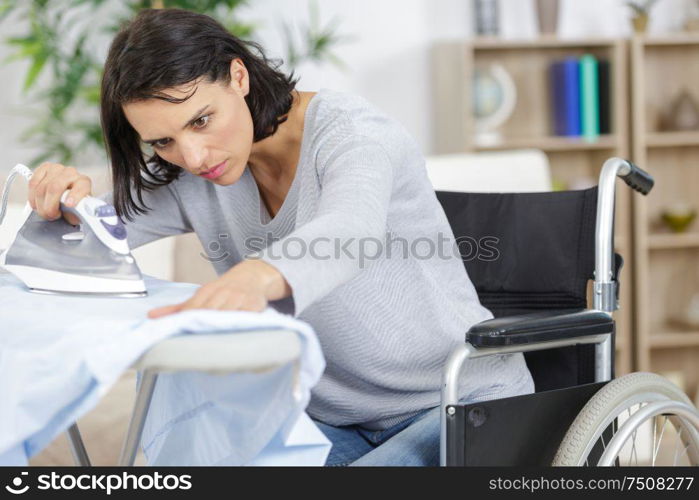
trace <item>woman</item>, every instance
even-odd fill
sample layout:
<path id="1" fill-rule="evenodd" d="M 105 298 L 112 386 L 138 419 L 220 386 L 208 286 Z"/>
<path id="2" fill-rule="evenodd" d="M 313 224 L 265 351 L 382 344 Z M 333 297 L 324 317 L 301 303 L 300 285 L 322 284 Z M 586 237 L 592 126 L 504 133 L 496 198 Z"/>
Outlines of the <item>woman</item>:
<path id="1" fill-rule="evenodd" d="M 438 465 L 440 373 L 449 352 L 470 326 L 492 316 L 480 303 L 458 255 L 452 252 L 453 234 L 430 185 L 419 150 L 404 129 L 359 97 L 327 90 L 316 93 L 296 91 L 294 80 L 278 71 L 257 46 L 236 39 L 212 18 L 180 10 L 145 10 L 115 37 L 108 55 L 102 85 L 101 118 L 113 176 L 113 201 L 119 214 L 128 221 L 128 239 L 132 248 L 170 235 L 196 231 L 220 277 L 200 288 L 188 301 L 153 310 L 148 315 L 155 318 L 193 308 L 261 311 L 269 304 L 303 319 L 316 329 L 328 366 L 306 410 L 333 443 L 328 465 Z M 534 386 L 521 354 L 471 360 L 463 373 L 462 399 L 476 401 L 532 392 Z M 46 163 L 37 169 L 30 183 L 29 202 L 44 218 L 59 218 L 59 196 L 70 189 L 68 205 L 91 193 L 91 181 L 71 167 Z M 154 148 L 148 161 L 142 146 Z"/>

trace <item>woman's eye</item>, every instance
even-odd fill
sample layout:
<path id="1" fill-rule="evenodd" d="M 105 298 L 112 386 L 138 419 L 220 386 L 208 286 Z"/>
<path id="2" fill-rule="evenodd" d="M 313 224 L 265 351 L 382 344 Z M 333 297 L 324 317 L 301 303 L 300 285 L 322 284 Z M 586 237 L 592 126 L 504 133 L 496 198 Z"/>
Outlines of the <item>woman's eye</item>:
<path id="1" fill-rule="evenodd" d="M 202 128 L 206 126 L 209 120 L 210 115 L 204 115 L 193 122 L 193 126 L 196 128 Z"/>
<path id="2" fill-rule="evenodd" d="M 196 129 L 201 129 L 205 127 L 208 123 L 211 115 L 205 115 L 192 122 L 192 126 Z M 149 143 L 154 149 L 159 149 L 161 150 L 167 147 L 170 143 L 172 139 L 166 138 L 167 139 L 162 139 Z"/>

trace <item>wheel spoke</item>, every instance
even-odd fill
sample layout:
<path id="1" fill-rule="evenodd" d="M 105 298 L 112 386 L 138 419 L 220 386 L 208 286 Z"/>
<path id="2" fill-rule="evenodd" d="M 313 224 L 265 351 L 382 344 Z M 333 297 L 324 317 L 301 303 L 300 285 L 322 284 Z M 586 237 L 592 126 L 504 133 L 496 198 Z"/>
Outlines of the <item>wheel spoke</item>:
<path id="1" fill-rule="evenodd" d="M 627 465 L 631 466 L 631 461 L 633 458 L 634 445 L 632 443 L 632 447 L 629 453 L 629 458 L 627 464 Z M 636 405 L 633 405 L 626 409 L 627 418 L 625 419 L 628 420 L 632 415 L 631 409 Z M 621 459 L 621 457 L 618 458 Z"/>
<path id="2" fill-rule="evenodd" d="M 636 457 L 636 466 L 638 463 L 638 455 L 636 447 L 636 430 L 635 428 L 632 434 L 632 442 L 631 453 L 629 459 L 629 466 L 634 458 L 634 454 Z M 639 404 L 639 409 L 643 406 Z"/>
<path id="3" fill-rule="evenodd" d="M 652 453 L 652 461 L 651 466 L 655 466 L 656 456 L 657 455 L 655 452 L 656 448 L 657 426 L 657 422 L 656 417 L 653 417 L 653 432 Z"/>
<path id="4" fill-rule="evenodd" d="M 678 450 L 678 443 L 681 442 L 681 437 L 683 429 L 683 426 L 680 426 L 680 431 L 679 429 L 678 437 L 676 441 L 674 458 L 673 461 L 673 465 L 677 466 Z"/>
<path id="5" fill-rule="evenodd" d="M 665 426 L 667 422 L 667 416 L 664 416 L 664 419 L 659 439 L 658 440 L 657 448 L 654 451 L 654 463 L 655 461 L 655 456 L 656 458 L 658 453 L 661 445 L 662 438 L 665 430 Z"/>
<path id="6" fill-rule="evenodd" d="M 688 459 L 689 463 L 690 461 L 690 465 L 697 465 L 695 464 L 691 464 L 691 460 L 689 460 L 689 456 L 687 452 L 688 449 L 690 445 L 690 441 L 688 440 L 687 444 L 684 447 L 683 451 L 686 457 L 687 455 Z"/>

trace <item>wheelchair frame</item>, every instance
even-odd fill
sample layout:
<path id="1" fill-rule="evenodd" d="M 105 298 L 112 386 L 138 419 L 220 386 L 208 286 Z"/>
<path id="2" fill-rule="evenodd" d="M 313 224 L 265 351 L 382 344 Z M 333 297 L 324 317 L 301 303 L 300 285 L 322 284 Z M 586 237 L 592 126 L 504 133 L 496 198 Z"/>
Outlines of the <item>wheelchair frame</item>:
<path id="1" fill-rule="evenodd" d="M 613 248 L 613 229 L 616 176 L 623 178 L 629 186 L 644 194 L 648 193 L 652 187 L 653 182 L 649 175 L 628 161 L 618 158 L 610 158 L 604 164 L 600 174 L 597 206 L 595 236 L 595 264 L 593 292 L 593 308 L 585 311 L 595 315 L 606 314 L 611 322 L 611 313 L 618 309 L 617 286 L 612 268 Z M 459 377 L 464 363 L 469 359 L 501 354 L 536 351 L 585 344 L 595 344 L 595 382 L 606 382 L 611 380 L 613 371 L 612 341 L 613 327 L 611 332 L 591 335 L 574 336 L 543 341 L 529 341 L 524 345 L 510 345 L 498 347 L 476 347 L 467 340 L 455 348 L 449 356 L 442 375 L 440 419 L 440 466 L 447 466 L 447 426 L 448 418 L 456 413 L 454 406 L 459 403 L 458 388 Z"/>

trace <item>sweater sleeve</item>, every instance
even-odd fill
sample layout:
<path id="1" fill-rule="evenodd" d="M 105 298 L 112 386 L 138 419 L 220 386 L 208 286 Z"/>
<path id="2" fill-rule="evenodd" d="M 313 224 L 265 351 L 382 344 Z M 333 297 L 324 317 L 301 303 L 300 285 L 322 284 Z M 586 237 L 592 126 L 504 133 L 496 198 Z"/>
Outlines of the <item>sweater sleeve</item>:
<path id="1" fill-rule="evenodd" d="M 276 241 L 255 255 L 273 266 L 282 274 L 292 289 L 295 316 L 342 284 L 348 282 L 370 265 L 385 239 L 386 225 L 393 180 L 392 165 L 384 149 L 377 143 L 363 137 L 352 137 L 339 144 L 318 171 L 321 190 L 321 194 L 315 215 L 310 221 L 299 227 L 283 239 Z"/>
<path id="2" fill-rule="evenodd" d="M 143 214 L 133 215 L 133 220 L 124 220 L 127 232 L 127 240 L 132 250 L 148 243 L 170 236 L 192 232 L 192 226 L 185 214 L 175 192 L 170 184 L 158 187 L 151 191 L 144 190 L 142 194 L 144 203 L 149 210 Z M 109 203 L 113 203 L 113 195 L 111 191 L 99 197 Z"/>

